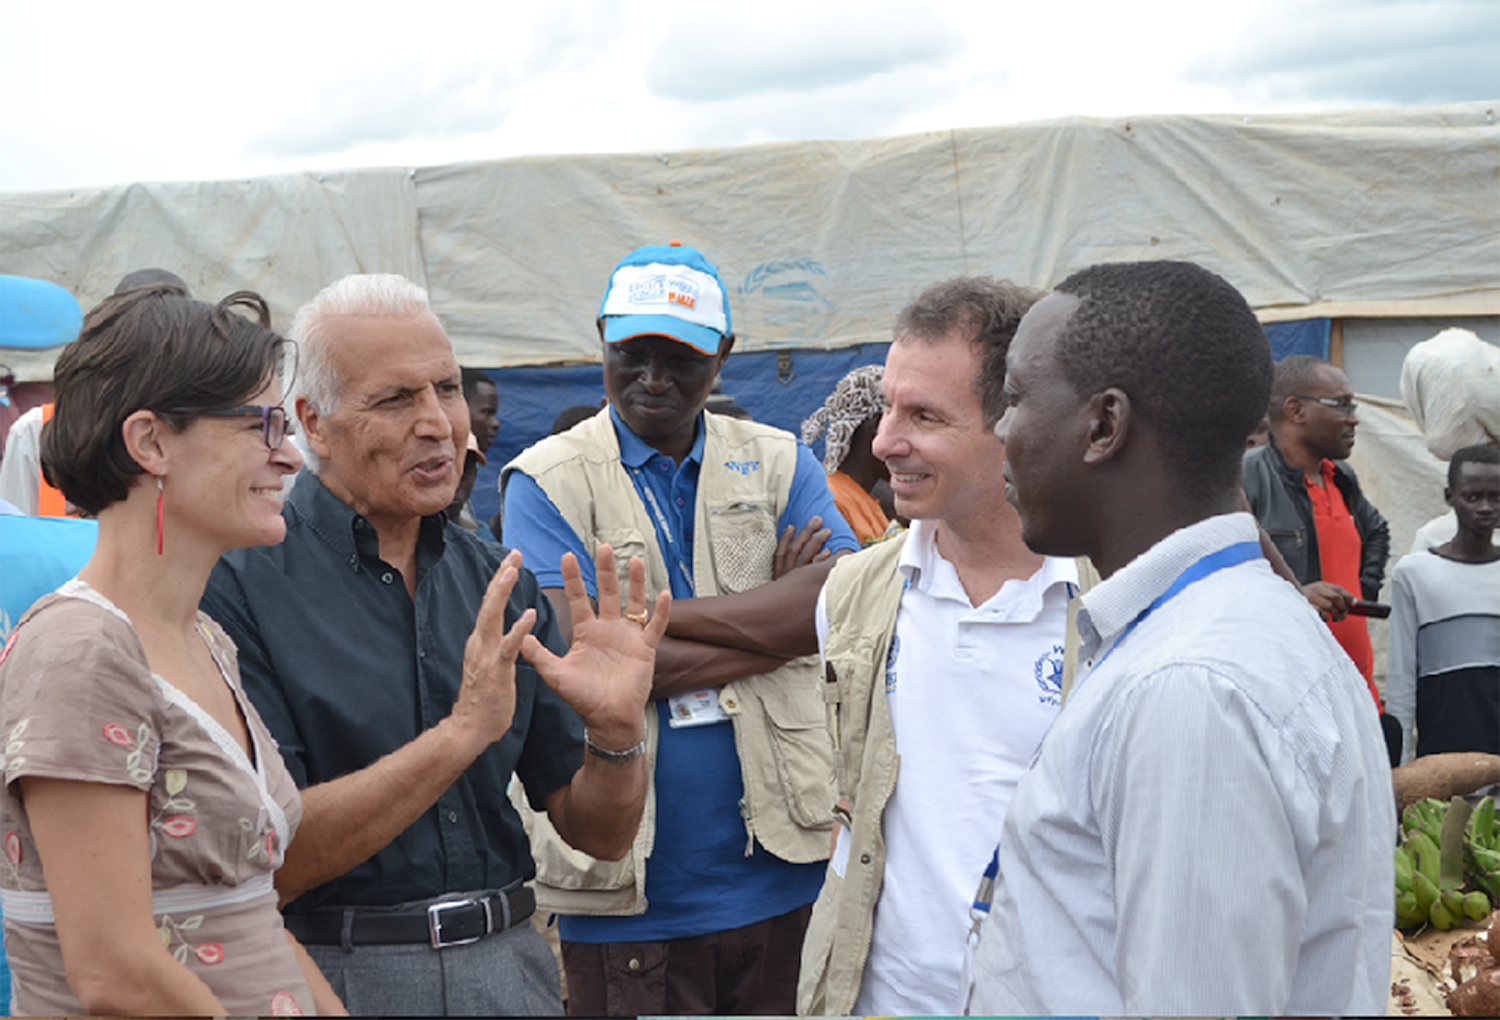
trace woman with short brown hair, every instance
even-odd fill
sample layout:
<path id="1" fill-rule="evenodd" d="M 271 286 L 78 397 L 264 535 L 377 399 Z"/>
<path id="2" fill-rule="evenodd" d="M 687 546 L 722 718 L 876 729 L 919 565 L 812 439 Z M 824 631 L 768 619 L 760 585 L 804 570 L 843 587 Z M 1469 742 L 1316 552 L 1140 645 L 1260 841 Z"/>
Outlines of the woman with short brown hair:
<path id="1" fill-rule="evenodd" d="M 280 1014 L 344 1012 L 310 958 L 283 929 L 271 880 L 301 817 L 300 797 L 268 732 L 240 686 L 234 646 L 197 606 L 212 567 L 226 549 L 281 541 L 281 477 L 297 471 L 302 458 L 289 442 L 278 369 L 292 347 L 269 328 L 269 312 L 260 296 L 242 291 L 213 306 L 192 300 L 174 283 L 158 283 L 111 296 L 87 315 L 80 337 L 61 354 L 55 370 L 56 407 L 42 440 L 43 471 L 73 505 L 99 519 L 98 547 L 77 578 L 37 602 L 18 623 L 0 659 L 0 735 L 4 736 L 5 784 L 0 806 L 4 853 L 0 892 L 16 1012 L 50 1014 Z"/>

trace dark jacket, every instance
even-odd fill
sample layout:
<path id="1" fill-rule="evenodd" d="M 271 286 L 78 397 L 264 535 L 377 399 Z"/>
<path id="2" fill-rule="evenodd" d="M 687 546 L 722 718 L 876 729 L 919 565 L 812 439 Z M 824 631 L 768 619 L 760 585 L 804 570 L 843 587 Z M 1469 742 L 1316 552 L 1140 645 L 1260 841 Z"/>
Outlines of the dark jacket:
<path id="1" fill-rule="evenodd" d="M 1288 464 L 1270 440 L 1266 445 L 1246 452 L 1243 465 L 1243 486 L 1252 510 L 1301 584 L 1322 580 L 1312 504 L 1301 469 Z M 1333 481 L 1341 493 L 1361 539 L 1360 579 L 1362 599 L 1377 602 L 1386 569 L 1390 543 L 1388 522 L 1362 495 L 1354 472 L 1345 462 L 1335 461 Z"/>

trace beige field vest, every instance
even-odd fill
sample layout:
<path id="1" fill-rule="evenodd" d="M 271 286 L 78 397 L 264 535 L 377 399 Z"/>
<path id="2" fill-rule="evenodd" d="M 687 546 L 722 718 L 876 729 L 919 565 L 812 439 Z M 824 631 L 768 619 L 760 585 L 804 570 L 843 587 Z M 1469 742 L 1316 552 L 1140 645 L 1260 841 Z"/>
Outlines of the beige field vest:
<path id="1" fill-rule="evenodd" d="M 719 689 L 719 702 L 732 721 L 745 791 L 740 807 L 747 833 L 746 856 L 757 842 L 783 861 L 803 863 L 827 859 L 834 801 L 831 750 L 825 726 L 818 657 L 805 656 L 767 673 L 735 680 Z M 699 476 L 692 571 L 696 594 L 701 597 L 746 591 L 771 581 L 779 518 L 787 502 L 798 451 L 791 434 L 752 422 L 705 413 L 705 450 Z M 620 457 L 617 437 L 607 409 L 565 433 L 549 438 L 524 452 L 503 469 L 522 472 L 535 480 L 593 555 L 604 542 L 615 549 L 624 597 L 628 559 L 638 555 L 645 564 L 648 598 L 670 588 L 668 565 L 658 545 L 652 519 Z M 630 853 L 617 863 L 596 860 L 567 845 L 542 815 L 531 817 L 539 908 L 562 914 L 630 915 L 645 912 L 645 866 L 654 842 L 657 711 L 648 705 L 646 733 L 651 779 L 642 823 Z"/>
<path id="2" fill-rule="evenodd" d="M 885 855 L 883 812 L 896 787 L 899 762 L 884 687 L 885 670 L 905 582 L 898 565 L 908 533 L 843 559 L 834 567 L 823 590 L 828 627 L 824 651 L 827 724 L 833 742 L 839 804 L 835 816 L 849 829 L 850 851 L 842 880 L 830 870 L 815 906 L 804 944 L 797 1000 L 799 1015 L 849 1015 L 855 1005 L 871 943 L 874 911 L 883 886 Z M 1079 647 L 1076 598 L 1069 603 L 1061 695 L 1065 702 L 1075 674 Z M 1099 578 L 1090 561 L 1077 559 L 1081 590 L 1089 590 Z"/>

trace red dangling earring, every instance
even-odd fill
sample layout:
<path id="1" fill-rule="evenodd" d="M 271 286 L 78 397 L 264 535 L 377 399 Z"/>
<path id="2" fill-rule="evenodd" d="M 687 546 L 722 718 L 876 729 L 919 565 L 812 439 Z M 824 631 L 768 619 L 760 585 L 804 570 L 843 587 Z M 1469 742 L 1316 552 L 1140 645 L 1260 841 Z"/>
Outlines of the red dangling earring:
<path id="1" fill-rule="evenodd" d="M 156 511 L 156 524 L 157 554 L 162 556 L 164 547 L 164 539 L 163 480 L 162 476 L 156 476 L 156 481 L 158 492 Z"/>

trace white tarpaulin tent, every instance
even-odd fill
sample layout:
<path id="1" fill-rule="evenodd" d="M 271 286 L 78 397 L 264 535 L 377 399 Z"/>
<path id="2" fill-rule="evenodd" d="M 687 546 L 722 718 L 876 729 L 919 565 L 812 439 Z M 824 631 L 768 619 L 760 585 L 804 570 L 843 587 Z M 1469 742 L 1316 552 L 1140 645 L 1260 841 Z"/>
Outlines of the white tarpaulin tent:
<path id="1" fill-rule="evenodd" d="M 1316 115 L 1080 119 L 863 141 L 794 143 L 658 154 L 534 157 L 441 167 L 290 175 L 261 179 L 0 195 L 0 272 L 53 280 L 72 291 L 86 309 L 107 294 L 126 271 L 149 265 L 175 270 L 204 298 L 247 287 L 266 294 L 283 329 L 297 305 L 346 272 L 392 271 L 425 284 L 466 365 L 497 367 L 597 359 L 592 324 L 605 278 L 617 259 L 635 246 L 677 238 L 698 246 L 717 262 L 729 287 L 741 349 L 839 346 L 887 338 L 892 315 L 920 286 L 957 272 L 988 273 L 1043 287 L 1092 262 L 1150 258 L 1189 259 L 1223 274 L 1241 289 L 1263 317 L 1495 315 L 1500 308 L 1500 132 L 1493 102 L 1439 107 Z M 49 378 L 52 354 L 6 355 L 22 381 Z"/>

